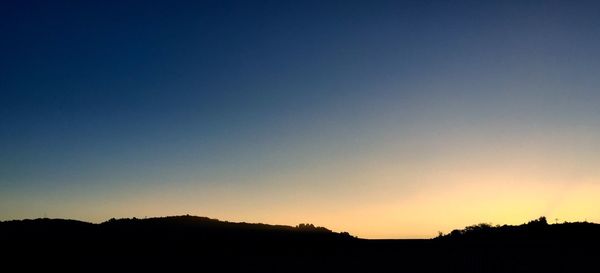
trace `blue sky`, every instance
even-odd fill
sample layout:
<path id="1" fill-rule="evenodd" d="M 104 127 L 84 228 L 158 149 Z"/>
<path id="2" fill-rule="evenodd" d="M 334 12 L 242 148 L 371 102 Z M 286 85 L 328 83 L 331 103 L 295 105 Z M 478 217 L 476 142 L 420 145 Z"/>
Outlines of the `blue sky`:
<path id="1" fill-rule="evenodd" d="M 368 237 L 423 237 L 476 222 L 521 222 L 544 215 L 566 219 L 592 218 L 600 215 L 593 205 L 576 203 L 590 193 L 598 193 L 598 144 L 600 123 L 599 92 L 600 5 L 591 1 L 172 1 L 71 2 L 67 1 L 14 1 L 0 5 L 0 170 L 0 219 L 48 216 L 98 221 L 109 218 L 191 213 L 229 220 L 291 224 L 311 222 Z M 479 197 L 504 189 L 506 194 L 482 201 Z M 488 200 L 481 211 L 471 211 L 471 204 Z M 510 210 L 506 204 L 524 203 Z"/>

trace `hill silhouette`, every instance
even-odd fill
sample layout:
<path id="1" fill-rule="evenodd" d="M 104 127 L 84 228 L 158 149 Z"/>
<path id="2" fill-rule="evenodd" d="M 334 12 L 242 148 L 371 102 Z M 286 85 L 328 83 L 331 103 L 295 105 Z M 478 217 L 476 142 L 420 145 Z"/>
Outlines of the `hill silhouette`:
<path id="1" fill-rule="evenodd" d="M 566 222 L 559 224 L 548 224 L 545 216 L 540 218 L 518 226 L 506 225 L 493 225 L 485 223 L 469 226 L 461 230 L 454 230 L 446 235 L 441 235 L 436 238 L 438 240 L 446 240 L 457 241 L 465 243 L 489 243 L 493 242 L 504 243 L 571 243 L 587 241 L 600 241 L 600 224 L 585 222 Z"/>
<path id="2" fill-rule="evenodd" d="M 300 224 L 296 227 L 281 225 L 272 225 L 257 223 L 237 223 L 222 221 L 205 217 L 185 215 L 181 216 L 160 217 L 140 219 L 135 218 L 113 219 L 97 224 L 74 220 L 56 219 L 50 219 L 46 218 L 30 220 L 16 220 L 0 222 L 0 229 L 3 233 L 2 240 L 10 240 L 14 238 L 42 240 L 72 239 L 76 238 L 93 240 L 98 239 L 143 240 L 201 240 L 205 241 L 220 240 L 247 240 L 259 237 L 263 239 L 280 239 L 280 237 L 287 237 L 285 239 L 301 238 L 322 239 L 333 239 L 352 238 L 348 233 L 336 233 L 326 228 L 315 226 L 311 224 Z"/>
<path id="3" fill-rule="evenodd" d="M 4 267 L 14 263 L 22 270 L 39 269 L 82 270 L 86 269 L 121 271 L 160 271 L 277 272 L 595 272 L 600 243 L 600 225 L 586 222 L 550 224 L 542 217 L 519 226 L 478 224 L 427 240 L 371 240 L 356 238 L 345 232 L 339 233 L 309 224 L 294 226 L 225 222 L 210 218 L 185 215 L 142 219 L 113 219 L 97 224 L 73 220 L 53 219 L 18 220 L 0 222 L 0 240 Z"/>

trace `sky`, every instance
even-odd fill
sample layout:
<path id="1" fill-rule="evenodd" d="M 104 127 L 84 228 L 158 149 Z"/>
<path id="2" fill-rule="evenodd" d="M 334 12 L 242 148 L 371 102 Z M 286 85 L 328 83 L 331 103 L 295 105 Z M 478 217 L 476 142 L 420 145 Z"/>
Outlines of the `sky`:
<path id="1" fill-rule="evenodd" d="M 47 217 L 101 222 L 113 217 L 143 217 L 192 214 L 224 220 L 294 225 L 309 223 L 367 238 L 426 238 L 477 223 L 519 224 L 545 215 L 550 221 L 600 221 L 600 22 L 598 1 L 56 1 L 2 1 L 0 9 L 0 220 Z"/>

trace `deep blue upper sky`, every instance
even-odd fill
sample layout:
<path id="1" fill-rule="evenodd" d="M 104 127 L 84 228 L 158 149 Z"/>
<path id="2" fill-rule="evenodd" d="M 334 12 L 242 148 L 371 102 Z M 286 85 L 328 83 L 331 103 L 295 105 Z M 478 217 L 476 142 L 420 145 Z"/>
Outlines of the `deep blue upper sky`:
<path id="1" fill-rule="evenodd" d="M 264 185 L 259 181 L 279 181 L 277 193 L 285 196 L 320 185 L 333 191 L 345 183 L 343 178 L 332 178 L 335 172 L 349 173 L 367 157 L 369 164 L 426 160 L 417 164 L 426 171 L 443 162 L 456 160 L 447 149 L 469 150 L 494 143 L 493 135 L 505 134 L 503 140 L 491 145 L 497 150 L 519 150 L 517 144 L 548 132 L 572 132 L 576 137 L 563 136 L 540 141 L 548 145 L 529 152 L 549 151 L 564 143 L 575 143 L 580 136 L 596 136 L 599 115 L 600 6 L 594 1 L 141 1 L 7 1 L 0 4 L 0 195 L 0 218 L 37 217 L 49 210 L 62 217 L 87 217 L 96 221 L 118 210 L 84 210 L 102 203 L 118 202 L 148 208 L 120 212 L 124 216 L 152 212 L 151 206 L 134 198 L 179 188 L 192 189 L 226 200 L 234 198 L 216 189 L 225 184 L 238 194 L 262 200 L 262 207 L 288 204 L 278 199 L 270 203 L 272 184 Z M 293 180 L 329 167 L 309 185 Z M 179 207 L 158 213 L 175 214 L 187 206 L 192 213 L 199 204 L 182 202 Z M 418 186 L 414 180 L 398 178 L 399 190 Z M 269 217 L 249 211 L 245 219 L 269 221 Z M 206 208 L 208 212 L 223 217 L 244 217 Z M 211 199 L 214 207 L 232 207 Z M 572 149 L 586 151 L 585 143 Z"/>

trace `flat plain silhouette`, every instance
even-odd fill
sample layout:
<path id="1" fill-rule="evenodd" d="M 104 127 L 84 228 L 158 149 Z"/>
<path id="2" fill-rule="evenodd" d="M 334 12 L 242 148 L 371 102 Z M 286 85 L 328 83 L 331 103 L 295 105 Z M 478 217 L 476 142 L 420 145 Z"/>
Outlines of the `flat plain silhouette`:
<path id="1" fill-rule="evenodd" d="M 357 238 L 345 232 L 339 233 L 309 224 L 301 224 L 295 227 L 290 226 L 224 222 L 213 219 L 186 215 L 143 219 L 114 219 L 98 224 L 72 220 L 50 219 L 20 220 L 0 222 L 0 238 L 3 266 L 15 265 L 22 270 L 42 269 L 87 271 L 98 270 L 108 271 L 215 272 L 583 272 L 599 272 L 600 225 L 588 222 L 548 224 L 544 217 L 519 226 L 478 224 L 427 240 L 369 240 Z"/>

